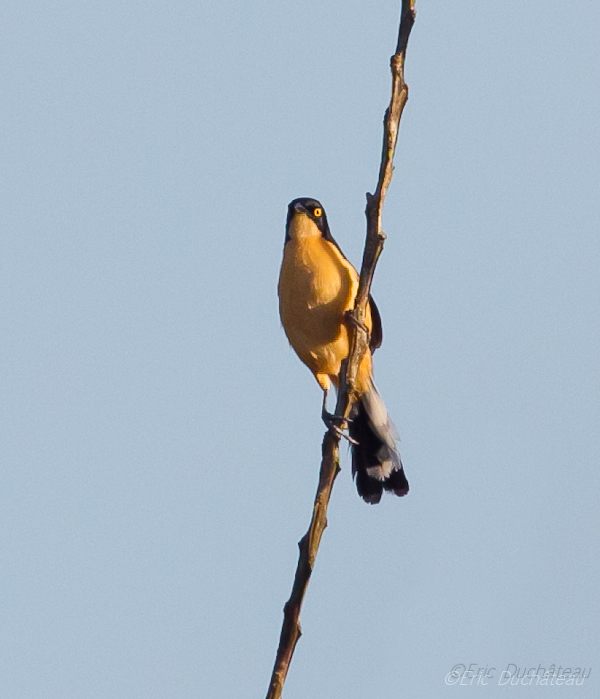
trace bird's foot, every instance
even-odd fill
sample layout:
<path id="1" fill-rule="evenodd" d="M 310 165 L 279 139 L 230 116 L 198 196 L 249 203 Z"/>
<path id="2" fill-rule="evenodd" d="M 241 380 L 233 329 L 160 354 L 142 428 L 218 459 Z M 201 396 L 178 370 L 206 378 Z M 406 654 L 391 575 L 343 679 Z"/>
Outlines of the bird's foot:
<path id="1" fill-rule="evenodd" d="M 370 332 L 366 325 L 358 320 L 355 316 L 353 310 L 347 310 L 344 315 L 347 322 L 356 327 L 361 329 L 369 336 Z"/>
<path id="2" fill-rule="evenodd" d="M 347 423 L 352 420 L 342 418 L 328 412 L 327 410 L 323 409 L 322 412 L 322 419 L 327 428 L 332 434 L 345 439 L 353 445 L 357 445 L 359 443 L 348 435 L 347 431 L 348 427 Z"/>

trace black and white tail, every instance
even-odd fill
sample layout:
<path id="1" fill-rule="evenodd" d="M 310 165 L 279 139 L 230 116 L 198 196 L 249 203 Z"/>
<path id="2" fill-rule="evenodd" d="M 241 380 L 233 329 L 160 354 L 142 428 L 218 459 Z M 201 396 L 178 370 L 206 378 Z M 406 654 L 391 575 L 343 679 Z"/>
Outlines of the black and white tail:
<path id="1" fill-rule="evenodd" d="M 372 381 L 369 390 L 355 405 L 352 420 L 349 424 L 349 436 L 359 443 L 352 446 L 352 471 L 359 495 L 368 503 L 375 504 L 380 501 L 383 490 L 390 491 L 401 497 L 408 493 L 409 487 L 403 468 L 399 453 L 396 446 L 397 434 L 395 427 L 388 414 L 382 399 Z"/>

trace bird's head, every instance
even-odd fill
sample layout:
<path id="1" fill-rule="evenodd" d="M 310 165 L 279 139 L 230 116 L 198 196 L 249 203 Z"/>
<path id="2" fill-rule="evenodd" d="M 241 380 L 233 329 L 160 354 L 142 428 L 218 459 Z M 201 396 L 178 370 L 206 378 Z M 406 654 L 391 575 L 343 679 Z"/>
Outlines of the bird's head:
<path id="1" fill-rule="evenodd" d="M 329 238 L 331 234 L 330 233 L 326 215 L 323 207 L 320 202 L 314 199 L 305 197 L 294 199 L 288 206 L 286 229 L 286 242 L 291 239 L 302 237 L 314 237 L 318 236 Z"/>

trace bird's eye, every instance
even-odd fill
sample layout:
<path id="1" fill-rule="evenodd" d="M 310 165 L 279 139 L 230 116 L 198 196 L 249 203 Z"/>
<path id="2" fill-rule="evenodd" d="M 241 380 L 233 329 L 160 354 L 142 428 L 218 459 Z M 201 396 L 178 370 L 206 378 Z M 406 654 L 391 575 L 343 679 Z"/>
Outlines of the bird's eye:
<path id="1" fill-rule="evenodd" d="M 314 217 L 321 217 L 322 213 L 322 209 L 318 207 L 313 210 Z"/>

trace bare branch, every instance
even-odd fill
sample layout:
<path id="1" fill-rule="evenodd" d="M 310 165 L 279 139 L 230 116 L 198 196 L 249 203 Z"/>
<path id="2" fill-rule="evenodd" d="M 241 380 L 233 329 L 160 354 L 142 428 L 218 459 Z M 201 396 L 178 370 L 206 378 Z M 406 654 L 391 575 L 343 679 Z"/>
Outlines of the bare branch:
<path id="1" fill-rule="evenodd" d="M 404 80 L 404 67 L 407 44 L 415 19 L 415 0 L 402 0 L 401 18 L 396 53 L 391 57 L 392 89 L 391 100 L 384 117 L 384 130 L 381 161 L 378 182 L 374 194 L 367 193 L 366 217 L 367 221 L 367 233 L 357 295 L 352 313 L 354 317 L 354 332 L 346 365 L 342 367 L 336 413 L 338 417 L 348 418 L 355 398 L 354 389 L 358 367 L 368 346 L 369 338 L 365 330 L 366 309 L 375 268 L 383 247 L 385 236 L 381 228 L 381 219 L 384 200 L 393 175 L 393 161 L 398 135 L 400 121 L 408 96 L 408 87 Z"/>
<path id="2" fill-rule="evenodd" d="M 365 328 L 366 308 L 373 276 L 378 259 L 382 251 L 385 237 L 381 229 L 381 219 L 383 204 L 393 173 L 393 159 L 397 141 L 400 119 L 408 97 L 408 88 L 404 80 L 404 60 L 408 41 L 415 18 L 414 0 L 402 0 L 401 17 L 396 52 L 391 59 L 392 85 L 392 96 L 384 118 L 384 134 L 379 178 L 374 195 L 368 193 L 366 210 L 367 233 L 357 295 L 352 313 L 355 322 L 351 324 L 354 329 L 349 356 L 342 366 L 336 412 L 336 416 L 346 419 L 349 415 L 355 399 L 355 383 L 359 364 L 368 346 L 369 338 Z M 339 471 L 339 436 L 327 431 L 323 440 L 320 476 L 309 529 L 299 543 L 299 558 L 291 595 L 284 608 L 284 620 L 274 667 L 266 699 L 280 699 L 289 667 L 301 630 L 299 619 L 303 600 L 313 568 L 322 535 L 327 523 L 327 509 L 334 481 Z"/>
<path id="3" fill-rule="evenodd" d="M 314 565 L 322 534 L 327 525 L 326 513 L 334 481 L 340 470 L 339 463 L 339 437 L 327 432 L 324 437 L 322 447 L 322 458 L 318 488 L 316 493 L 311 522 L 308 530 L 299 543 L 299 558 L 291 595 L 284 608 L 284 619 L 274 668 L 269 689 L 267 695 L 267 699 L 279 699 L 281 694 L 296 644 L 301 635 L 301 629 L 299 619 L 302 603 Z"/>

